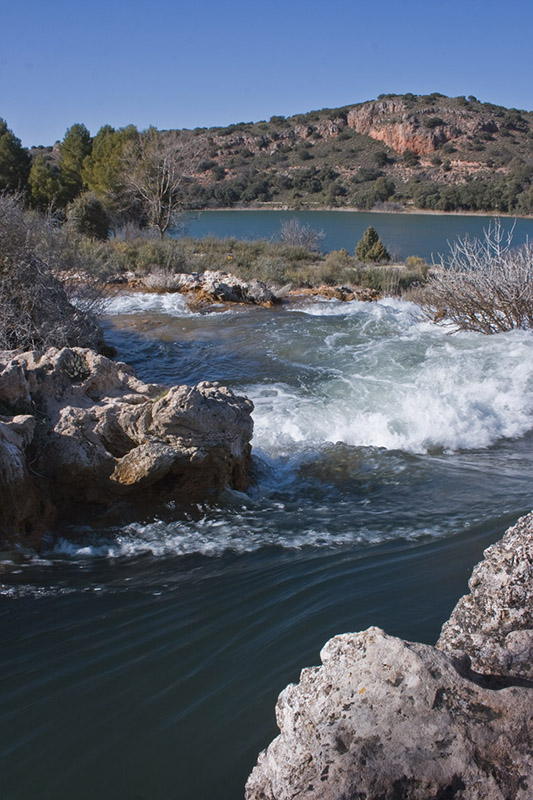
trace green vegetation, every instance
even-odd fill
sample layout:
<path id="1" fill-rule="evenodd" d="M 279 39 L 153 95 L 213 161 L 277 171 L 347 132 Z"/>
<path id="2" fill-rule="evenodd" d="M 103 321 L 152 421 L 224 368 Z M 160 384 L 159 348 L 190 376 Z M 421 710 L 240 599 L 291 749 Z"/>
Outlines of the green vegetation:
<path id="1" fill-rule="evenodd" d="M 27 207 L 53 213 L 60 222 L 65 220 L 68 206 L 87 192 L 93 192 L 107 214 L 110 230 L 116 232 L 126 225 L 154 228 L 162 237 L 172 228 L 181 211 L 189 209 L 241 206 L 305 208 L 414 209 L 533 215 L 533 113 L 479 102 L 474 96 L 451 98 L 435 93 L 427 95 L 383 95 L 376 101 L 335 109 L 324 109 L 290 117 L 272 116 L 268 121 L 236 123 L 227 127 L 176 131 L 158 131 L 152 127 L 140 133 L 133 125 L 117 130 L 106 124 L 92 138 L 84 125 L 76 122 L 53 147 L 39 147 L 27 152 L 5 122 L 0 119 L 0 191 L 22 192 Z M 381 142 L 367 135 L 369 115 L 379 122 Z"/>
<path id="2" fill-rule="evenodd" d="M 90 238 L 107 241 L 109 234 L 109 219 L 102 203 L 94 192 L 87 192 L 76 197 L 67 208 L 67 224 L 74 230 Z"/>
<path id="3" fill-rule="evenodd" d="M 365 232 L 362 238 L 358 243 L 356 247 L 355 253 L 358 260 L 364 263 L 388 263 L 390 260 L 390 255 L 382 242 L 376 230 L 371 225 Z"/>
<path id="4" fill-rule="evenodd" d="M 7 124 L 4 120 L 0 118 L 0 192 L 15 192 L 23 190 L 26 184 L 29 174 L 31 164 L 31 160 L 27 151 L 23 148 L 19 139 L 8 129 Z"/>

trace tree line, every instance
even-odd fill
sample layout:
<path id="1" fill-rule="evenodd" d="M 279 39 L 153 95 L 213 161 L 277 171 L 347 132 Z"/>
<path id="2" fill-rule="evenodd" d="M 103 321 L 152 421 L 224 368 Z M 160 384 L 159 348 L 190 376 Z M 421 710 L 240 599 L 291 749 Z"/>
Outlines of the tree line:
<path id="1" fill-rule="evenodd" d="M 197 139 L 186 132 L 160 132 L 153 127 L 141 132 L 133 125 L 118 129 L 105 125 L 93 138 L 84 124 L 77 123 L 68 129 L 62 141 L 51 152 L 39 148 L 33 158 L 3 120 L 0 120 L 0 193 L 16 193 L 22 196 L 26 207 L 53 213 L 92 238 L 107 239 L 110 228 L 130 222 L 155 228 L 162 237 L 173 223 L 176 212 L 187 205 L 186 192 L 202 151 Z"/>

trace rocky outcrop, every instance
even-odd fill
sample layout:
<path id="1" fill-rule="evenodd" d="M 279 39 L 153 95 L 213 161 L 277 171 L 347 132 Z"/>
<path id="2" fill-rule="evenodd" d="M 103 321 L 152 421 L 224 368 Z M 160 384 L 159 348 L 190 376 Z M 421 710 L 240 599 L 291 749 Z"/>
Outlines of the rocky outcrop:
<path id="1" fill-rule="evenodd" d="M 240 303 L 265 306 L 270 307 L 280 302 L 280 298 L 264 283 L 258 280 L 245 281 L 229 273 L 216 270 L 207 270 L 203 272 L 187 273 L 177 273 L 155 272 L 145 277 L 142 281 L 144 287 L 156 291 L 176 291 L 187 295 L 190 303 L 195 306 L 209 305 L 216 302 Z"/>
<path id="2" fill-rule="evenodd" d="M 361 633 L 339 635 L 328 642 L 321 652 L 322 666 L 304 670 L 297 685 L 290 685 L 279 697 L 276 713 L 280 734 L 260 756 L 246 786 L 246 800 L 341 800 L 426 800 L 430 798 L 472 800 L 528 800 L 533 794 L 533 703 L 531 618 L 533 607 L 532 555 L 533 513 L 509 530 L 502 541 L 486 551 L 486 558 L 473 573 L 470 595 L 461 600 L 443 630 L 438 649 L 397 639 L 374 627 Z"/>
<path id="3" fill-rule="evenodd" d="M 401 103 L 396 101 L 377 101 L 352 109 L 347 115 L 348 126 L 360 133 L 382 142 L 399 153 L 403 153 L 409 150 L 419 155 L 432 153 L 453 136 L 453 131 L 441 125 L 431 129 L 421 126 L 417 118 L 413 115 L 408 113 Z"/>
<path id="4" fill-rule="evenodd" d="M 448 141 L 453 141 L 471 139 L 482 132 L 491 134 L 497 132 L 498 126 L 493 120 L 484 116 L 478 117 L 458 108 L 439 107 L 438 114 L 430 107 L 413 109 L 402 97 L 369 102 L 353 108 L 347 114 L 347 124 L 357 132 L 383 142 L 400 154 L 410 150 L 418 155 L 431 154 Z"/>
<path id="5" fill-rule="evenodd" d="M 502 676 L 533 681 L 533 528 L 532 515 L 523 518 L 506 533 L 504 538 L 486 550 L 484 560 L 476 566 L 469 582 L 470 593 L 459 601 L 450 618 L 444 625 L 436 646 L 445 652 L 464 651 L 470 656 L 473 671 L 485 675 Z"/>
<path id="6" fill-rule="evenodd" d="M 381 299 L 383 295 L 379 290 L 361 287 L 332 286 L 322 285 L 317 287 L 293 289 L 289 293 L 289 297 L 295 299 L 320 297 L 330 299 L 336 299 L 345 302 L 353 301 L 354 300 L 372 302 Z"/>
<path id="7" fill-rule="evenodd" d="M 119 500 L 137 504 L 166 501 L 190 502 L 229 485 L 240 490 L 247 488 L 252 430 L 251 402 L 214 383 L 169 387 L 140 382 L 128 366 L 82 348 L 49 349 L 45 354 L 35 352 L 0 354 L 0 405 L 9 415 L 0 418 L 0 534 L 4 540 L 37 545 L 53 514 L 42 510 L 48 500 L 64 514 L 65 510 L 79 503 L 108 507 Z"/>
<path id="8" fill-rule="evenodd" d="M 54 509 L 48 498 L 40 493 L 30 470 L 30 462 L 28 458 L 28 449 L 35 433 L 36 421 L 32 415 L 16 415 L 12 418 L 0 416 L 0 541 L 10 542 L 16 538 L 33 547 L 38 545 L 44 532 L 54 519 Z"/>

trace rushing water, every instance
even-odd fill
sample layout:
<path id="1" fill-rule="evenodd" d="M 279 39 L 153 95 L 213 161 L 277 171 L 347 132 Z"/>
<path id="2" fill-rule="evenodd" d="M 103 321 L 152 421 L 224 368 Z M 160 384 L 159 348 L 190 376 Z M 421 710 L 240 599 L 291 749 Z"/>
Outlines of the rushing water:
<path id="1" fill-rule="evenodd" d="M 3 562 L 0 731 L 1 796 L 7 800 L 237 800 L 259 750 L 275 735 L 274 706 L 277 693 L 307 665 L 318 663 L 320 646 L 332 635 L 374 624 L 402 637 L 433 642 L 484 548 L 533 505 L 533 364 L 530 332 L 515 332 L 489 337 L 471 333 L 452 334 L 418 318 L 412 305 L 392 300 L 371 304 L 321 301 L 297 308 L 235 310 L 201 316 L 188 311 L 180 295 L 119 296 L 109 307 L 108 338 L 142 378 L 167 384 L 218 379 L 255 401 L 254 482 L 247 494 L 231 492 L 186 511 L 166 506 L 159 516 L 104 529 L 88 522 L 85 529 L 63 531 L 61 538 L 42 555 L 6 554 Z"/>
<path id="2" fill-rule="evenodd" d="M 205 211 L 188 215 L 182 231 L 193 237 L 203 237 L 209 235 L 242 239 L 279 239 L 282 222 L 295 217 L 299 222 L 325 234 L 320 246 L 325 252 L 336 249 L 345 248 L 350 254 L 368 226 L 375 226 L 393 258 L 404 259 L 411 255 L 417 255 L 430 261 L 449 254 L 449 243 L 460 237 L 480 238 L 493 222 L 491 217 L 464 215 L 382 213 L 341 211 L 299 211 L 232 210 L 228 211 Z M 528 239 L 533 241 L 533 219 L 515 219 L 505 218 L 501 220 L 505 231 L 513 231 L 513 245 L 521 245 Z"/>

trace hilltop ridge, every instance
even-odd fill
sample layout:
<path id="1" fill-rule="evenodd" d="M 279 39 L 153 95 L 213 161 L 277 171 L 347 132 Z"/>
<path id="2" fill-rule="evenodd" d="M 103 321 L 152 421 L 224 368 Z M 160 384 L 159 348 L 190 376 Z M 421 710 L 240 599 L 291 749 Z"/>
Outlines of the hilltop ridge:
<path id="1" fill-rule="evenodd" d="M 429 95 L 380 95 L 378 99 L 334 109 L 323 109 L 289 117 L 273 116 L 267 121 L 240 122 L 224 127 L 158 131 L 153 127 L 140 135 L 134 125 L 117 130 L 105 125 L 93 138 L 82 123 L 71 127 L 60 144 L 32 149 L 33 165 L 28 179 L 29 205 L 45 210 L 63 208 L 86 189 L 96 194 L 109 212 L 124 216 L 134 165 L 130 154 L 153 148 L 173 153 L 180 176 L 170 205 L 180 209 L 246 207 L 391 209 L 396 210 L 423 209 L 533 215 L 533 113 L 480 102 L 474 96 L 450 98 L 435 92 Z M 134 216 L 139 211 L 134 200 L 126 213 Z"/>
<path id="2" fill-rule="evenodd" d="M 288 117 L 271 117 L 268 122 L 240 123 L 223 128 L 197 129 L 192 134 L 207 139 L 210 147 L 209 160 L 201 165 L 205 174 L 198 176 L 200 185 L 211 188 L 213 199 L 221 203 L 280 202 L 293 206 L 302 204 L 313 205 L 349 206 L 366 209 L 386 204 L 441 210 L 485 210 L 527 214 L 533 212 L 533 113 L 479 102 L 476 98 L 449 98 L 436 93 L 431 95 L 383 95 L 376 100 L 336 109 L 326 109 Z"/>

